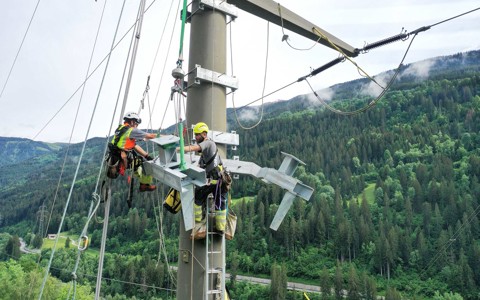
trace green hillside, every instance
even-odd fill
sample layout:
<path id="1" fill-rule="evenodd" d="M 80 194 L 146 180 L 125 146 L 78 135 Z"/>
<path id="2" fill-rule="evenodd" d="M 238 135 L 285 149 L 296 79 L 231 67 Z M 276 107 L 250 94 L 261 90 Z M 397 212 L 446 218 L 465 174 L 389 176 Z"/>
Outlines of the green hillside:
<path id="1" fill-rule="evenodd" d="M 348 299 L 374 299 L 381 295 L 391 299 L 478 299 L 480 295 L 480 146 L 480 50 L 437 59 L 428 79 L 420 79 L 405 73 L 380 102 L 367 112 L 351 116 L 338 115 L 320 106 L 308 107 L 305 97 L 299 96 L 291 100 L 268 105 L 266 119 L 252 131 L 236 128 L 232 114 L 228 112 L 230 128 L 240 134 L 239 156 L 242 160 L 254 162 L 262 166 L 278 168 L 281 162 L 281 151 L 293 154 L 307 164 L 294 175 L 316 190 L 309 202 L 297 199 L 277 232 L 268 229 L 284 191 L 246 177 L 236 181 L 233 187 L 234 209 L 239 219 L 235 238 L 228 242 L 227 267 L 230 274 L 251 274 L 268 277 L 280 272 L 292 279 L 319 285 L 325 293 L 309 295 L 310 299 L 338 299 L 343 290 L 348 293 Z M 163 191 L 146 195 L 135 193 L 134 208 L 128 209 L 126 202 L 126 179 L 118 178 L 114 184 L 104 272 L 107 277 L 126 282 L 141 282 L 164 290 L 106 281 L 101 293 L 144 299 L 172 297 L 173 282 L 163 255 L 159 250 L 160 241 L 155 215 Z M 71 145 L 64 177 L 58 186 L 58 180 L 66 146 L 59 144 L 46 153 L 34 155 L 28 159 L 12 159 L 0 178 L 0 197 L 1 209 L 0 231 L 24 237 L 39 231 L 38 210 L 43 203 L 49 210 L 57 194 L 49 231 L 56 234 L 81 145 Z M 80 233 L 83 228 L 95 185 L 105 140 L 94 139 L 87 142 L 88 152 L 79 174 L 80 182 L 75 188 L 63 231 Z M 365 80 L 359 80 L 331 87 L 336 93 L 331 104 L 338 109 L 352 111 L 368 104 L 373 99 L 360 93 Z M 168 263 L 175 263 L 178 255 L 179 216 L 164 212 L 162 226 Z M 53 264 L 52 275 L 64 282 L 69 281 L 76 254 L 73 249 L 61 249 Z M 253 286 L 233 281 L 229 284 L 234 299 L 264 299 L 269 297 L 268 287 Z M 95 254 L 82 257 L 80 283 L 86 287 L 95 285 L 96 263 Z M 92 249 L 99 249 L 102 224 L 93 221 L 89 229 Z M 11 257 L 9 239 L 2 239 L 2 258 Z M 42 266 L 48 260 L 50 253 L 46 248 L 42 253 Z M 15 147 L 14 141 L 2 137 L 8 147 Z M 291 291 L 286 299 L 301 299 Z"/>

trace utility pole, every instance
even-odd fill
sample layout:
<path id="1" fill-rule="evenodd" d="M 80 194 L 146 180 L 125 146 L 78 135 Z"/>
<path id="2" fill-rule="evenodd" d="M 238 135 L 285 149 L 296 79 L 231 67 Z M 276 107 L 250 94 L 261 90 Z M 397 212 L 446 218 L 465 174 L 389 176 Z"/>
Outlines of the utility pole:
<path id="1" fill-rule="evenodd" d="M 358 52 L 354 48 L 288 10 L 279 6 L 275 1 L 267 0 L 193 0 L 189 20 L 191 24 L 189 60 L 188 88 L 186 118 L 188 127 L 199 122 L 205 122 L 214 131 L 226 132 L 226 87 L 236 89 L 238 85 L 233 78 L 226 75 L 226 35 L 227 17 L 235 18 L 238 7 L 239 8 L 276 24 L 282 24 L 285 28 L 332 48 L 331 42 L 349 56 L 356 56 Z M 205 300 L 205 282 L 212 284 L 212 280 L 205 281 L 205 276 L 209 276 L 207 269 L 224 268 L 221 257 L 225 258 L 225 250 L 221 255 L 211 259 L 206 259 L 207 246 L 205 240 L 190 240 L 191 230 L 185 231 L 185 223 L 180 220 L 179 255 L 177 289 L 177 299 Z M 282 176 L 292 176 L 296 166 L 302 162 L 288 155 L 279 170 L 269 170 L 255 166 L 251 171 L 258 177 L 270 178 L 271 183 L 277 177 L 268 175 L 275 172 L 280 172 Z M 299 196 L 308 200 L 314 190 L 295 181 L 294 185 L 304 192 L 298 194 L 292 189 L 284 198 L 282 211 L 272 228 L 276 230 L 295 197 Z M 210 240 L 213 248 L 219 249 L 223 239 L 217 235 Z M 226 158 L 226 145 L 218 145 L 219 154 L 222 159 Z M 225 295 L 208 295 L 206 299 L 224 299 Z M 156 179 L 162 178 L 159 174 L 166 174 L 156 168 Z M 330 40 L 320 39 L 315 30 Z M 226 282 L 222 282 L 223 290 Z M 283 182 L 273 182 L 281 185 Z M 206 289 L 213 289 L 210 285 Z"/>
<path id="2" fill-rule="evenodd" d="M 208 8 L 200 9 L 201 1 L 193 0 L 191 9 L 192 13 L 191 20 L 189 63 L 188 71 L 196 69 L 198 65 L 205 69 L 222 74 L 226 74 L 226 15 L 222 10 Z M 223 268 L 221 259 L 217 256 L 209 260 L 210 266 L 206 266 L 206 256 L 207 246 L 204 240 L 196 240 L 192 243 L 190 237 L 191 231 L 185 231 L 184 223 L 180 222 L 178 278 L 177 283 L 177 299 L 204 299 L 204 290 L 205 276 L 211 276 L 207 274 L 208 268 Z M 207 123 L 209 127 L 218 131 L 226 131 L 226 87 L 210 82 L 204 82 L 198 85 L 194 85 L 195 77 L 188 76 L 188 86 L 186 118 L 188 127 L 201 121 Z M 221 236 L 215 236 L 211 239 L 212 247 L 217 248 L 221 246 Z M 218 145 L 219 155 L 224 159 L 226 154 L 226 147 Z M 211 294 L 210 299 L 214 299 Z"/>

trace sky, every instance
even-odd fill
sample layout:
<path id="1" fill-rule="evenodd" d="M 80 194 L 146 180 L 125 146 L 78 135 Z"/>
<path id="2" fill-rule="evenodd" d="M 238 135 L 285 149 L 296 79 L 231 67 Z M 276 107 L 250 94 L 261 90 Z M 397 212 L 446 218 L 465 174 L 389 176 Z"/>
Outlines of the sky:
<path id="1" fill-rule="evenodd" d="M 112 44 L 123 1 L 85 0 L 81 1 L 37 0 L 1 1 L 0 9 L 0 82 L 2 117 L 0 136 L 25 138 L 48 142 L 81 142 L 88 138 L 109 136 L 120 119 L 119 113 L 125 92 L 125 85 L 120 86 L 131 39 L 131 28 L 137 16 L 139 0 L 127 0 L 118 29 L 116 43 L 125 36 L 107 59 Z M 286 30 L 289 44 L 299 50 L 292 49 L 283 39 L 282 28 L 239 10 L 239 16 L 227 26 L 228 75 L 238 77 L 239 89 L 234 93 L 235 107 L 246 105 L 290 83 L 339 56 L 337 52 Z M 287 0 L 279 3 L 356 48 L 400 33 L 404 30 L 410 32 L 423 26 L 435 24 L 479 7 L 479 2 L 472 0 L 409 0 L 387 1 L 376 0 L 354 1 Z M 148 9 L 145 14 L 125 111 L 139 111 L 141 98 L 145 95 L 145 107 L 140 113 L 143 120 L 152 120 L 151 124 L 143 122 L 141 128 L 165 128 L 175 123 L 175 111 L 170 96 L 173 79 L 170 72 L 176 67 L 180 45 L 179 0 L 146 0 Z M 464 16 L 437 25 L 415 37 L 404 64 L 422 61 L 429 58 L 480 49 L 480 9 Z M 411 38 L 406 41 L 399 41 L 354 57 L 355 62 L 371 76 L 396 68 L 404 55 Z M 308 80 L 311 85 L 328 98 L 329 86 L 362 77 L 350 62 L 346 61 Z M 311 93 L 309 86 L 303 81 L 264 98 L 264 102 L 287 100 L 298 95 Z M 189 37 L 190 31 L 187 23 L 184 44 L 184 69 L 188 68 Z M 410 71 L 427 78 L 430 64 L 422 62 Z M 21 47 L 22 40 L 38 2 L 38 7 Z M 227 97 L 227 107 L 233 107 L 232 94 Z M 96 44 L 95 39 L 104 7 L 104 12 Z M 95 72 L 89 77 L 83 89 L 82 84 L 95 67 Z M 149 90 L 145 93 L 148 75 L 150 79 Z M 256 122 L 257 115 L 250 116 L 250 122 Z M 117 97 L 121 102 L 115 111 Z M 261 105 L 261 100 L 252 105 Z"/>

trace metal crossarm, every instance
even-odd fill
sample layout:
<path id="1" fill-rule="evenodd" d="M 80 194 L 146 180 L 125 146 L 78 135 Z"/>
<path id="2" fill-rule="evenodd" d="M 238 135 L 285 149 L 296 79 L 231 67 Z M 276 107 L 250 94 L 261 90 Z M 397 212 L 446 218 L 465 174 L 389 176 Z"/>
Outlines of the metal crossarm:
<path id="1" fill-rule="evenodd" d="M 166 136 L 151 140 L 160 146 L 160 153 L 159 158 L 152 161 L 148 161 L 144 163 L 145 170 L 146 174 L 151 175 L 159 181 L 180 192 L 181 198 L 182 210 L 185 228 L 186 231 L 193 229 L 195 224 L 193 216 L 194 186 L 204 186 L 206 183 L 206 177 L 205 170 L 190 163 L 186 163 L 185 170 L 179 170 L 179 160 L 176 151 L 175 143 L 178 141 L 178 137 L 172 136 Z"/>

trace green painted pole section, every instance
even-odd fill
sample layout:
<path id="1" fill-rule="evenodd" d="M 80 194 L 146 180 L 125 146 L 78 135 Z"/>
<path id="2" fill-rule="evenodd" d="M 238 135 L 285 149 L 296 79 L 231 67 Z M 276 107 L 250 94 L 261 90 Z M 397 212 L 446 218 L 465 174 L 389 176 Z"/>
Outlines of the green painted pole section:
<path id="1" fill-rule="evenodd" d="M 182 21 L 181 32 L 180 41 L 179 58 L 177 64 L 178 65 L 181 67 L 183 59 L 183 50 L 184 34 L 186 21 L 187 9 L 187 0 L 184 0 L 183 4 L 182 17 Z"/>
<path id="2" fill-rule="evenodd" d="M 190 20 L 190 47 L 188 61 L 188 70 L 193 70 L 198 65 L 221 74 L 227 74 L 227 45 L 226 32 L 227 16 L 221 11 L 204 5 L 204 9 L 199 9 L 202 4 L 199 0 L 192 0 L 191 9 L 193 13 Z M 190 240 L 191 231 L 185 231 L 184 223 L 180 222 L 179 244 L 177 280 L 177 299 L 200 300 L 215 300 L 215 294 L 205 296 L 206 292 L 205 283 L 208 275 L 209 289 L 213 291 L 214 275 L 211 271 L 217 268 L 223 268 L 223 258 L 224 252 L 220 255 L 212 255 L 207 261 L 207 247 L 205 240 Z M 202 82 L 198 85 L 194 84 L 195 76 L 188 76 L 188 86 L 195 86 L 188 90 L 186 113 L 186 127 L 199 122 L 205 122 L 213 130 L 226 132 L 226 88 L 220 85 L 209 82 Z M 221 236 L 214 235 L 208 247 L 212 249 L 221 249 L 222 243 Z M 222 145 L 217 145 L 219 155 L 226 157 L 226 147 Z"/>
<path id="3" fill-rule="evenodd" d="M 184 154 L 184 145 L 183 128 L 183 123 L 181 120 L 178 125 L 179 135 L 180 139 L 179 144 L 180 142 L 180 163 L 179 167 L 182 171 L 186 169 L 186 166 Z"/>
<path id="4" fill-rule="evenodd" d="M 181 33 L 180 40 L 179 57 L 177 63 L 177 67 L 181 68 L 182 67 L 183 57 L 183 48 L 184 36 L 186 20 L 187 10 L 187 0 L 184 0 L 183 5 L 182 16 L 182 20 Z M 182 121 L 180 121 L 178 126 L 180 141 L 180 163 L 179 167 L 181 171 L 186 169 L 184 146 L 183 125 Z"/>

